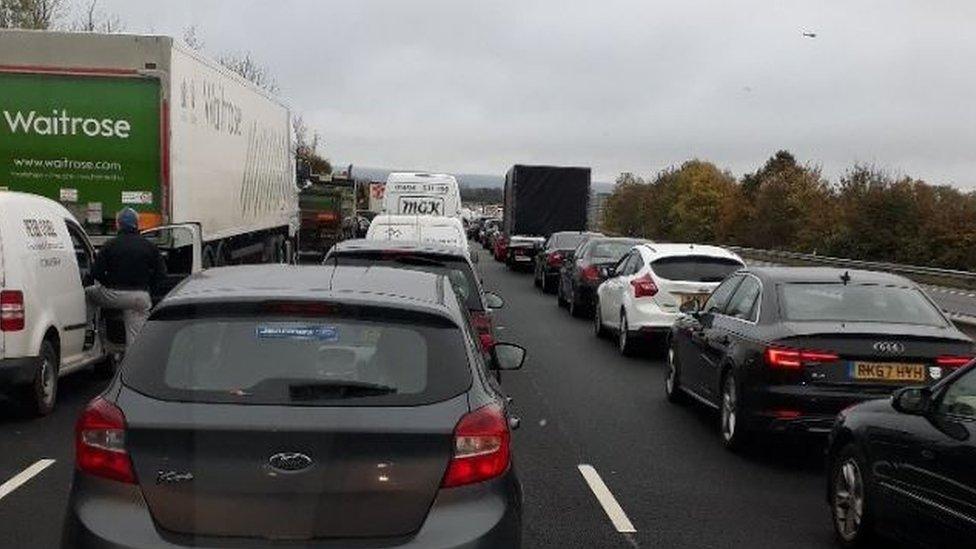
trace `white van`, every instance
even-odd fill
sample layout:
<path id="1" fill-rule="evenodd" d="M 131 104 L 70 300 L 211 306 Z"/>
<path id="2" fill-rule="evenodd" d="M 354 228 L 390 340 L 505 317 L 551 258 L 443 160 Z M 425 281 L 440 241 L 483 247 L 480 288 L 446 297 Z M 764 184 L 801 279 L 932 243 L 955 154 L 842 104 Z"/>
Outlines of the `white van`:
<path id="1" fill-rule="evenodd" d="M 394 172 L 388 176 L 384 194 L 383 213 L 390 215 L 423 215 L 456 217 L 460 215 L 461 203 L 459 185 L 454 175 L 410 172 Z"/>
<path id="2" fill-rule="evenodd" d="M 43 196 L 0 190 L 0 394 L 12 398 L 28 413 L 44 416 L 52 411 L 57 398 L 57 381 L 59 377 L 94 365 L 97 375 L 109 375 L 115 368 L 99 330 L 99 311 L 86 302 L 85 288 L 95 283 L 91 272 L 96 250 L 75 217 L 62 205 Z M 142 233 L 158 246 L 167 263 L 169 271 L 165 282 L 153 297 L 155 301 L 188 275 L 201 270 L 201 247 L 199 226 L 194 223 L 158 227 Z"/>
<path id="3" fill-rule="evenodd" d="M 52 411 L 56 398 L 58 377 L 94 364 L 112 367 L 95 332 L 93 311 L 87 309 L 84 286 L 93 283 L 90 272 L 94 257 L 94 250 L 85 232 L 71 213 L 56 201 L 34 195 L 0 190 L 0 392 L 16 400 L 30 413 L 44 415 Z"/>
<path id="4" fill-rule="evenodd" d="M 386 240 L 428 242 L 459 247 L 469 254 L 467 239 L 462 223 L 457 217 L 396 215 L 379 215 L 374 218 L 366 234 L 366 240 Z"/>

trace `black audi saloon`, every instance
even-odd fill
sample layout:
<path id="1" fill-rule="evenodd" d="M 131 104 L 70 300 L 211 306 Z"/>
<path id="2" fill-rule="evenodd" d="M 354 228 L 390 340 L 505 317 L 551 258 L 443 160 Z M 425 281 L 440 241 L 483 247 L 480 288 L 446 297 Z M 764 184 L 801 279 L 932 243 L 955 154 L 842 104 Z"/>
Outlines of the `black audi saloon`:
<path id="1" fill-rule="evenodd" d="M 76 466 L 64 529 L 64 548 L 230 547 L 518 547 L 521 539 L 521 488 L 511 461 L 511 426 L 516 425 L 480 351 L 465 308 L 446 276 L 384 267 L 303 267 L 272 265 L 211 269 L 188 279 L 157 306 L 108 389 L 86 407 L 76 425 Z M 496 344 L 499 368 L 518 369 L 525 355 L 520 346 Z"/>
<path id="2" fill-rule="evenodd" d="M 915 384 L 932 384 L 969 362 L 974 353 L 973 341 L 957 329 L 921 289 L 905 278 L 893 274 L 815 267 L 759 267 L 739 270 L 721 283 L 701 308 L 696 301 L 687 302 L 671 331 L 665 387 L 668 399 L 676 403 L 688 397 L 719 410 L 721 440 L 729 449 L 739 446 L 752 434 L 763 431 L 828 433 L 838 412 L 849 406 L 871 399 L 887 398 L 897 388 Z"/>
<path id="3" fill-rule="evenodd" d="M 869 402 L 844 410 L 839 414 L 829 440 L 827 466 L 828 476 L 827 493 L 837 540 L 845 547 L 867 546 L 879 532 L 923 546 L 950 548 L 972 547 L 976 542 L 976 367 L 970 365 L 934 385 L 900 389 L 889 399 Z"/>

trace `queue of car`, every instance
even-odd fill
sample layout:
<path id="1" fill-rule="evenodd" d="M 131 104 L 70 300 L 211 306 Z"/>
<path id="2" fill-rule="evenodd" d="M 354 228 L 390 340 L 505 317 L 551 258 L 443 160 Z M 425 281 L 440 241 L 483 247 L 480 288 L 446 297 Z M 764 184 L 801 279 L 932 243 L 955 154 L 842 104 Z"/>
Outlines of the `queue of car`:
<path id="1" fill-rule="evenodd" d="M 889 273 L 818 267 L 750 267 L 736 254 L 719 247 L 694 244 L 666 244 L 580 232 L 552 233 L 534 257 L 533 283 L 546 294 L 555 290 L 557 302 L 576 317 L 591 317 L 598 339 L 614 333 L 619 351 L 627 356 L 649 352 L 667 357 L 663 388 L 668 402 L 694 404 L 716 410 L 718 438 L 725 447 L 738 451 L 751 445 L 773 443 L 770 437 L 792 435 L 817 444 L 826 438 L 826 495 L 838 544 L 849 548 L 869 545 L 880 532 L 932 547 L 968 547 L 976 531 L 976 348 L 916 283 Z"/>

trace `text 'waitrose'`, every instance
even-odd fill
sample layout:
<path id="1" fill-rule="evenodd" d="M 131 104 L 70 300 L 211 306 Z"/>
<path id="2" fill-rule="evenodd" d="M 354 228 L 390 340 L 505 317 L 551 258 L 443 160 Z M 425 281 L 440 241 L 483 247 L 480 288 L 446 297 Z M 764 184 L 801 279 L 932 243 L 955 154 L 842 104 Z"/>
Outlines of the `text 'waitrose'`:
<path id="1" fill-rule="evenodd" d="M 26 134 L 72 136 L 82 134 L 89 137 L 102 137 L 127 139 L 130 134 L 131 126 L 129 121 L 123 119 L 115 120 L 107 118 L 101 119 L 77 117 L 73 117 L 65 110 L 54 109 L 50 116 L 37 115 L 36 111 L 31 111 L 25 116 L 23 112 L 16 112 L 11 115 L 10 111 L 3 110 L 4 117 L 12 133 L 22 132 Z"/>

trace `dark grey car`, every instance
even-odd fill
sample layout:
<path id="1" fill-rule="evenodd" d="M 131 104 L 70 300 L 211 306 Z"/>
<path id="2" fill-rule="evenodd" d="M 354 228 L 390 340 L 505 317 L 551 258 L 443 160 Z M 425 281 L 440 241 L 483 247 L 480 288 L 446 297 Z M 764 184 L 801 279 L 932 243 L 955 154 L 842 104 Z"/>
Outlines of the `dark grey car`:
<path id="1" fill-rule="evenodd" d="M 64 530 L 63 547 L 462 547 L 518 547 L 521 539 L 521 488 L 511 461 L 509 418 L 505 401 L 482 358 L 464 310 L 446 276 L 378 267 L 297 267 L 277 265 L 213 269 L 190 278 L 157 306 L 110 387 L 84 410 L 76 430 L 77 463 Z M 497 344 L 500 365 L 508 369 L 520 368 L 525 351 L 515 345 Z"/>

